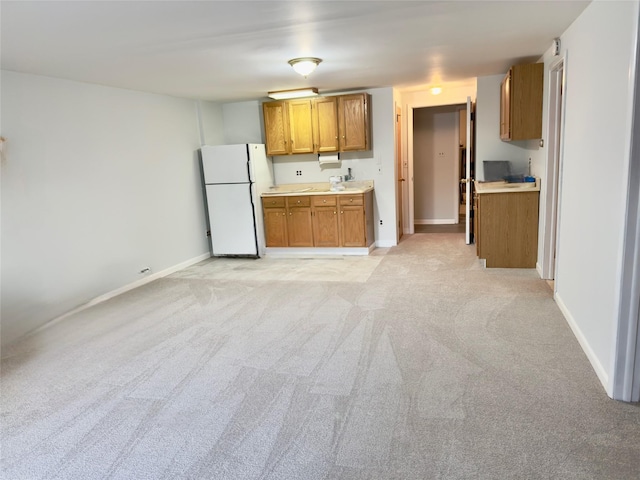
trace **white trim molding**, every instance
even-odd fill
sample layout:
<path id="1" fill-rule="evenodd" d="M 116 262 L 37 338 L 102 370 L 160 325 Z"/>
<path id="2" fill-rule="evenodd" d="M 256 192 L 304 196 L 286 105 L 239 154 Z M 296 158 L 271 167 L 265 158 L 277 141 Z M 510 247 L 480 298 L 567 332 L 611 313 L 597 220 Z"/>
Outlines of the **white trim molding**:
<path id="1" fill-rule="evenodd" d="M 430 225 L 457 224 L 459 220 L 455 219 L 414 219 L 414 224 L 417 225 Z"/>
<path id="2" fill-rule="evenodd" d="M 83 304 L 49 321 L 26 335 L 31 335 L 50 327 L 64 319 L 88 308 L 103 302 L 134 289 L 149 283 L 157 279 L 165 277 L 171 274 L 207 259 L 211 257 L 210 251 L 175 265 L 159 272 L 148 275 L 141 279 L 123 286 L 94 298 Z"/>
<path id="3" fill-rule="evenodd" d="M 592 366 L 598 378 L 609 395 L 608 386 L 609 376 L 592 349 L 577 323 L 564 303 L 557 292 L 554 296 L 555 301 L 570 327 Z"/>
<path id="4" fill-rule="evenodd" d="M 613 371 L 609 388 L 613 399 L 630 402 L 640 402 L 640 78 L 637 71 L 640 54 L 640 40 L 636 25 L 635 42 L 636 47 L 630 60 L 630 71 L 631 97 L 629 103 L 631 126 L 629 134 L 628 171 L 625 221 L 622 251 L 619 304 L 617 327 L 614 350 Z M 640 8 L 637 12 L 639 26 L 640 24 Z"/>

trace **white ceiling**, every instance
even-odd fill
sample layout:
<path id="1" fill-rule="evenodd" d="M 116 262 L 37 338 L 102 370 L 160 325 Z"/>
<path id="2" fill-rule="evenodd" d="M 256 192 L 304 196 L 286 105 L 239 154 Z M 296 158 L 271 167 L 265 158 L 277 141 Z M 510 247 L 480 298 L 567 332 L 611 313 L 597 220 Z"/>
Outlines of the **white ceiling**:
<path id="1" fill-rule="evenodd" d="M 439 83 L 465 81 L 472 77 L 504 73 L 514 62 L 538 59 L 589 3 L 584 1 L 243 1 L 53 1 L 35 2 L 3 0 L 0 6 L 2 69 L 177 96 L 225 102 L 263 98 L 268 91 L 313 86 L 326 93 L 355 89 L 393 86 L 402 89 Z M 290 58 L 313 55 L 323 59 L 321 65 L 306 79 L 295 73 L 287 63 Z"/>

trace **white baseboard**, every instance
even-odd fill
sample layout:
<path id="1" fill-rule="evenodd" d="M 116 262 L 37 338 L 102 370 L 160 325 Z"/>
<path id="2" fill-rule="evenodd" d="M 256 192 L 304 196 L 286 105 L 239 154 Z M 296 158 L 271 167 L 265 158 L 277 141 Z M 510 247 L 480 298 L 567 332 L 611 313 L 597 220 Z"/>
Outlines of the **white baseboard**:
<path id="1" fill-rule="evenodd" d="M 612 396 L 608 389 L 609 383 L 609 377 L 606 371 L 593 351 L 586 338 L 582 332 L 579 326 L 557 292 L 554 297 L 557 304 L 564 316 L 583 350 L 591 364 L 598 378 L 599 379 L 608 395 Z"/>
<path id="2" fill-rule="evenodd" d="M 456 224 L 458 223 L 458 219 L 415 219 L 413 224 L 420 225 L 429 225 Z"/>
<path id="3" fill-rule="evenodd" d="M 139 287 L 158 279 L 164 277 L 207 259 L 211 257 L 210 251 L 206 253 L 198 256 L 170 267 L 164 270 L 146 276 L 140 279 L 92 299 L 86 303 L 79 306 L 49 321 L 32 332 L 35 333 L 49 327 L 70 316 L 86 309 L 90 307 L 115 297 L 121 294 Z"/>
<path id="4" fill-rule="evenodd" d="M 369 247 L 267 247 L 265 253 L 266 256 L 285 256 L 289 257 L 310 256 L 315 256 L 332 255 L 336 256 L 345 255 L 368 255 L 375 247 L 374 243 Z"/>
<path id="5" fill-rule="evenodd" d="M 388 248 L 392 247 L 397 246 L 397 242 L 394 240 L 377 240 L 375 244 L 376 247 L 381 248 Z"/>

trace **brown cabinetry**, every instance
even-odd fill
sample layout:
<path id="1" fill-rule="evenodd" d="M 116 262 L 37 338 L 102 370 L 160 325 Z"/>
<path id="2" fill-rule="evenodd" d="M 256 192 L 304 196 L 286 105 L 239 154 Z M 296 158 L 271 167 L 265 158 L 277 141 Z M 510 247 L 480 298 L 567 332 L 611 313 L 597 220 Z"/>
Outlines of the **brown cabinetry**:
<path id="1" fill-rule="evenodd" d="M 511 268 L 534 268 L 536 264 L 538 241 L 538 219 L 539 191 L 495 193 L 478 194 L 475 200 L 477 205 L 476 216 L 477 233 L 476 238 L 477 254 L 479 258 L 486 260 L 486 267 Z"/>
<path id="2" fill-rule="evenodd" d="M 338 151 L 339 147 L 338 128 L 338 97 L 322 97 L 314 99 L 314 135 L 317 153 L 334 152 Z"/>
<path id="3" fill-rule="evenodd" d="M 543 80 L 544 65 L 540 62 L 535 64 L 515 65 L 509 70 L 501 83 L 500 102 L 500 137 L 503 141 L 537 139 L 542 138 L 542 114 Z"/>
<path id="4" fill-rule="evenodd" d="M 337 199 L 335 195 L 312 196 L 313 210 L 313 226 L 314 246 L 319 247 L 338 247 L 340 244 L 338 214 Z"/>
<path id="5" fill-rule="evenodd" d="M 290 136 L 290 153 L 294 154 L 307 153 L 313 153 L 315 148 L 314 143 L 312 115 L 312 100 L 308 99 L 287 101 L 288 109 Z"/>
<path id="6" fill-rule="evenodd" d="M 338 114 L 339 136 L 339 145 L 340 151 L 348 151 L 369 150 L 368 98 L 367 94 L 359 93 L 361 94 L 343 95 L 338 97 Z"/>
<path id="7" fill-rule="evenodd" d="M 265 231 L 266 246 L 279 247 L 284 247 L 288 246 L 287 217 L 285 197 L 270 197 L 268 198 L 263 198 L 263 204 Z"/>
<path id="8" fill-rule="evenodd" d="M 313 246 L 312 215 L 310 203 L 310 198 L 307 196 L 294 196 L 290 197 L 286 197 L 287 205 L 287 214 L 288 246 L 295 247 L 308 247 Z"/>
<path id="9" fill-rule="evenodd" d="M 362 194 L 343 195 L 281 196 L 283 197 L 271 196 L 263 198 L 266 246 L 275 247 L 367 247 L 374 242 L 373 210 L 373 191 Z"/>
<path id="10" fill-rule="evenodd" d="M 279 155 L 366 150 L 370 149 L 370 140 L 371 134 L 369 114 L 370 95 L 365 93 L 285 101 L 267 102 L 263 104 L 263 110 L 267 155 Z"/>
<path id="11" fill-rule="evenodd" d="M 266 151 L 267 155 L 285 155 L 290 153 L 289 138 L 290 131 L 288 123 L 288 115 L 286 102 L 282 101 L 263 103 L 263 111 L 266 140 Z"/>

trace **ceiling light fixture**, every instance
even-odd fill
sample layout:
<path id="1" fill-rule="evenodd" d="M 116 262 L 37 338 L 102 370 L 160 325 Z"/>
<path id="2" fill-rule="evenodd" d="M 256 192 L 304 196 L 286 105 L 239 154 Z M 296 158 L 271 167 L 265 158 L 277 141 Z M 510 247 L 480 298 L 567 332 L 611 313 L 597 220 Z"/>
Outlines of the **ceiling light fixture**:
<path id="1" fill-rule="evenodd" d="M 440 87 L 432 87 L 430 90 L 431 94 L 434 95 L 438 95 L 442 92 L 442 88 Z"/>
<path id="2" fill-rule="evenodd" d="M 308 97 L 313 96 L 317 96 L 318 92 L 317 88 L 313 87 L 303 88 L 299 89 L 278 91 L 268 92 L 268 96 L 273 99 L 279 100 L 288 99 Z"/>
<path id="3" fill-rule="evenodd" d="M 312 57 L 303 57 L 290 60 L 288 62 L 292 67 L 295 71 L 306 78 L 310 73 L 312 73 L 322 60 L 318 58 Z"/>

